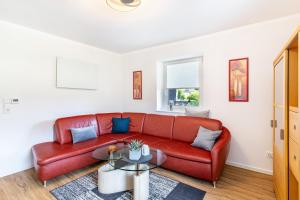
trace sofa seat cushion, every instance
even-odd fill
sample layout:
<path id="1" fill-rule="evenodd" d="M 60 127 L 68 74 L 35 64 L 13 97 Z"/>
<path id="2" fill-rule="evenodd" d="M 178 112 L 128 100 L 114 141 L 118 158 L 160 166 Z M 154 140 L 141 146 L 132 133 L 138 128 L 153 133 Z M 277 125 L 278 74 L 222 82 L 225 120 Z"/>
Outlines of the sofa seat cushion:
<path id="1" fill-rule="evenodd" d="M 144 134 L 140 134 L 136 135 L 132 137 L 125 140 L 127 142 L 129 142 L 134 139 L 138 140 L 142 140 L 144 144 L 148 144 L 146 145 L 152 146 L 157 143 L 166 141 L 170 141 L 167 139 L 163 138 L 150 135 Z"/>
<path id="2" fill-rule="evenodd" d="M 118 142 L 117 141 L 105 135 L 102 135 L 94 139 L 87 141 L 75 144 L 70 143 L 66 144 L 60 144 L 56 142 L 48 142 L 35 145 L 32 149 L 34 157 L 38 165 L 46 165 L 53 162 L 64 159 L 83 154 L 94 150 L 102 146 L 108 145 L 111 144 Z"/>
<path id="3" fill-rule="evenodd" d="M 173 140 L 169 140 L 171 141 L 166 141 L 155 144 L 155 148 L 157 148 L 161 150 L 169 156 L 170 156 L 186 160 L 195 161 L 205 163 L 211 163 L 212 161 L 211 154 L 210 152 L 196 147 L 192 147 L 191 144 L 184 142 Z"/>
<path id="4" fill-rule="evenodd" d="M 130 133 L 116 133 L 106 134 L 105 136 L 107 135 L 108 136 L 115 140 L 119 141 L 123 141 L 129 138 L 130 138 L 140 135 L 140 133 L 132 132 L 128 132 Z"/>

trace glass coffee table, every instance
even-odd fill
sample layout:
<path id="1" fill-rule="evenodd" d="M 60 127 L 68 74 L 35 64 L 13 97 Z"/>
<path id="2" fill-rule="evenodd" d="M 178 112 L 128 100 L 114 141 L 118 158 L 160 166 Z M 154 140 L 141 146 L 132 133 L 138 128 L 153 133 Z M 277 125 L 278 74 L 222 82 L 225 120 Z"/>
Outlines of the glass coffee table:
<path id="1" fill-rule="evenodd" d="M 133 200 L 144 200 L 148 199 L 149 195 L 149 171 L 162 165 L 167 159 L 167 156 L 162 150 L 150 148 L 150 155 L 141 156 L 139 160 L 129 160 L 129 149 L 127 143 L 123 142 L 120 142 L 113 145 L 106 146 L 96 149 L 93 153 L 93 158 L 98 160 L 107 161 L 107 163 L 102 166 L 98 170 L 98 189 L 100 193 L 106 194 L 110 194 L 124 191 L 133 190 Z"/>

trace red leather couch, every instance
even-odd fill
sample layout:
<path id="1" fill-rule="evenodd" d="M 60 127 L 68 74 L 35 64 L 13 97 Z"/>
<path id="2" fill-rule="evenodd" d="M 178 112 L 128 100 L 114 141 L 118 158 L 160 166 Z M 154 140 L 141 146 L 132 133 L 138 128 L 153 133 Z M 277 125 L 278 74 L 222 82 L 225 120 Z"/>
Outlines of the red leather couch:
<path id="1" fill-rule="evenodd" d="M 220 177 L 229 151 L 231 137 L 229 131 L 217 120 L 197 117 L 179 116 L 172 116 L 138 113 L 103 113 L 105 114 L 86 115 L 57 119 L 54 126 L 54 141 L 38 144 L 32 147 L 34 161 L 34 165 L 38 178 L 42 181 L 46 181 L 53 178 L 84 167 L 97 162 L 92 156 L 92 152 L 97 148 L 106 145 L 113 144 L 119 141 L 125 141 L 133 139 L 143 140 L 147 144 L 153 148 L 158 148 L 164 151 L 168 156 L 167 160 L 162 167 L 168 169 L 198 178 L 207 180 L 215 183 Z M 211 152 L 190 146 L 198 132 L 199 126 L 214 130 L 222 130 L 222 133 L 216 142 Z M 86 126 L 95 125 L 98 137 L 95 139 L 79 143 L 73 144 L 70 129 L 71 128 L 85 127 Z M 130 117 L 131 120 L 128 134 L 119 134 L 111 133 L 112 127 L 112 117 Z"/>

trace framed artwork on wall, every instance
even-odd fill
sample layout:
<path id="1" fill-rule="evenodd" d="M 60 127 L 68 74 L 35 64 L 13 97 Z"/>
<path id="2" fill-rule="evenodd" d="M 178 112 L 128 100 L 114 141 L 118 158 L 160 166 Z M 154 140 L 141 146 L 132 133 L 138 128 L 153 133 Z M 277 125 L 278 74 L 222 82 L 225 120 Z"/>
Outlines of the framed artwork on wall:
<path id="1" fill-rule="evenodd" d="M 142 71 L 134 71 L 133 74 L 133 99 L 142 99 Z"/>
<path id="2" fill-rule="evenodd" d="M 229 60 L 229 101 L 236 102 L 248 102 L 249 98 L 247 97 L 249 96 L 248 91 L 248 69 L 249 59 L 247 58 L 238 58 L 240 59 L 235 59 Z"/>

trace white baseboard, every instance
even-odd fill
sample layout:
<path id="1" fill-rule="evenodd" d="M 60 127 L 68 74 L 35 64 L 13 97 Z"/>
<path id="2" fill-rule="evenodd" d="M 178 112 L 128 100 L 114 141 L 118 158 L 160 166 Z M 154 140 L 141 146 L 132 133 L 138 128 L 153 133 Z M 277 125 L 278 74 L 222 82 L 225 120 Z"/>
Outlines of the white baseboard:
<path id="1" fill-rule="evenodd" d="M 227 161 L 226 164 L 232 166 L 245 169 L 261 173 L 271 175 L 273 175 L 273 171 L 272 170 L 268 170 L 252 166 L 239 163 L 235 162 Z"/>

